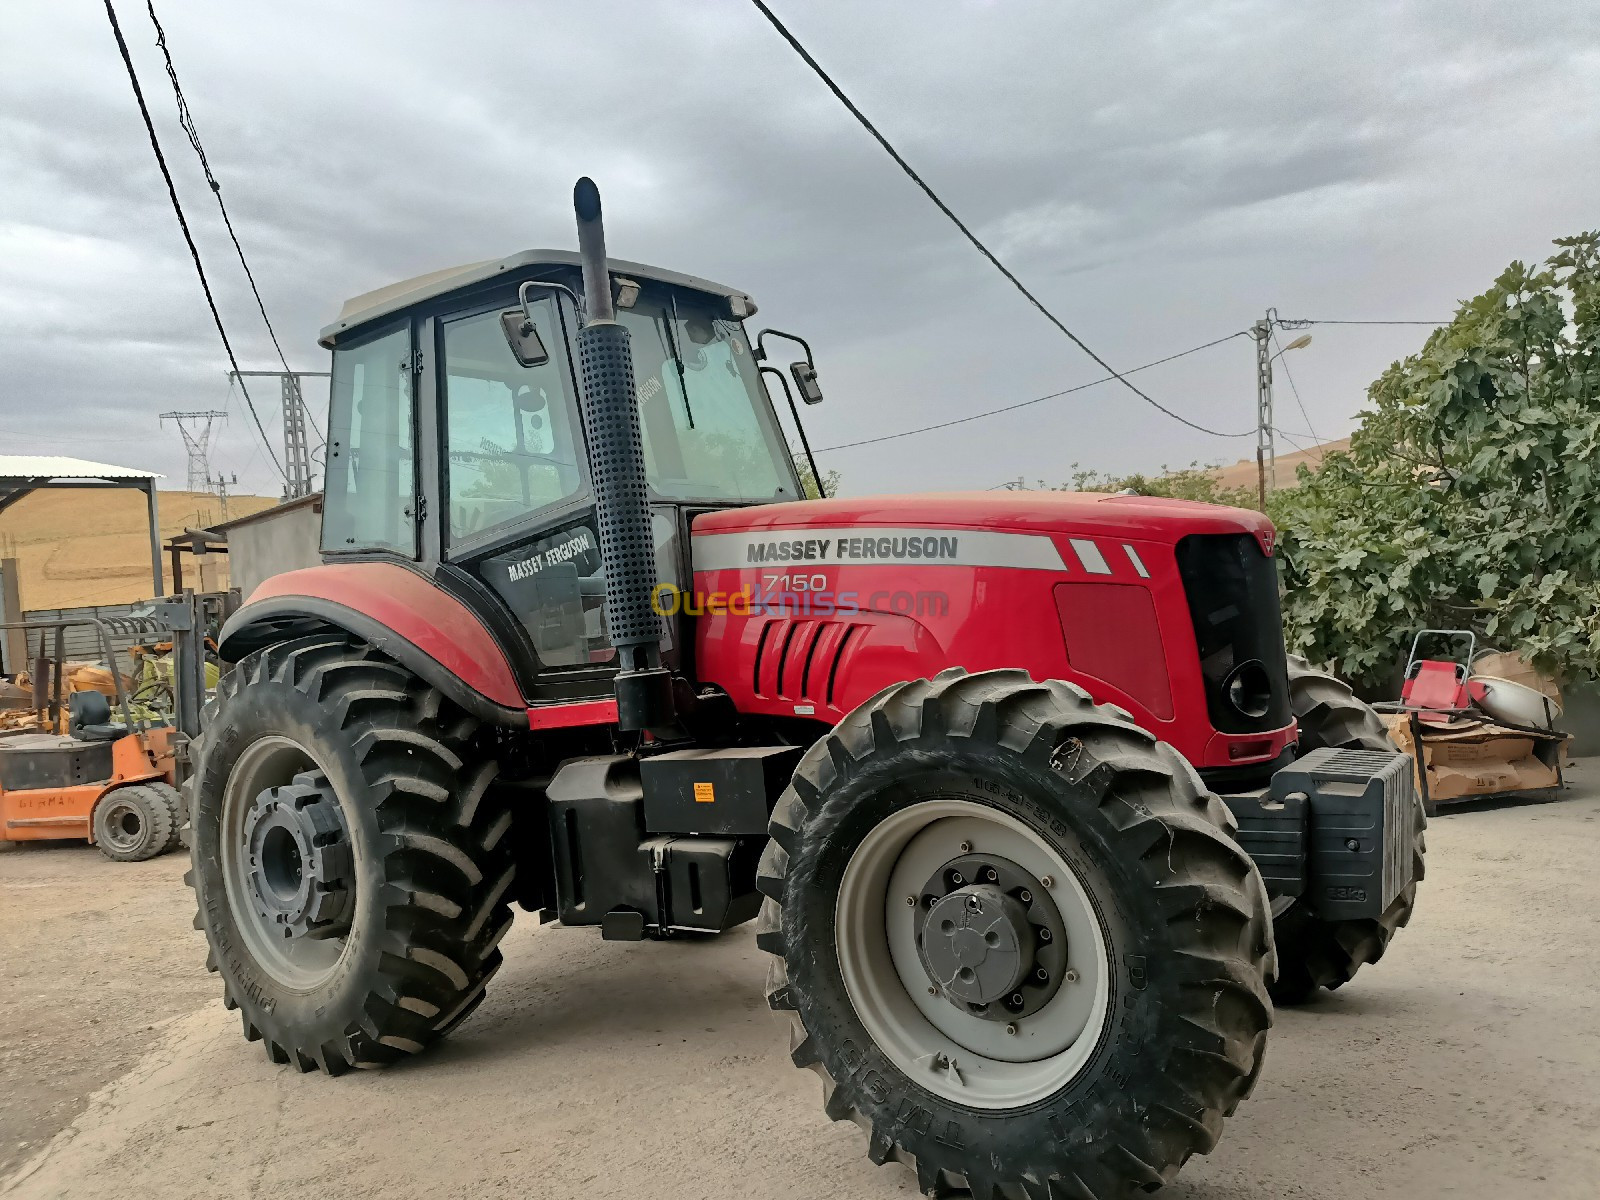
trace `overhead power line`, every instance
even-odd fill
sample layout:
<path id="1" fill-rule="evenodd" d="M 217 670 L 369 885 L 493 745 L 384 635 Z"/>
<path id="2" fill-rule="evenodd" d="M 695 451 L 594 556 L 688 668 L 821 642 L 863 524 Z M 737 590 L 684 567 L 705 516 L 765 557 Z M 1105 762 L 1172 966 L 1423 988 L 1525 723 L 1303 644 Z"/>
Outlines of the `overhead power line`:
<path id="1" fill-rule="evenodd" d="M 1141 365 L 1121 374 L 1111 374 L 1059 391 L 1032 399 L 939 423 L 887 435 L 819 448 L 817 454 L 898 439 L 966 423 L 1009 412 L 1078 392 L 1118 379 L 1123 375 L 1137 373 L 1197 353 L 1240 337 L 1250 336 L 1248 331 L 1239 331 L 1191 348 Z"/>
<path id="2" fill-rule="evenodd" d="M 1314 426 L 1304 405 L 1288 364 L 1284 349 L 1274 328 L 1272 332 L 1273 343 L 1278 346 L 1277 358 L 1283 369 L 1299 409 L 1314 440 L 1320 443 L 1321 439 L 1315 433 Z"/>
<path id="3" fill-rule="evenodd" d="M 225 226 L 251 290 L 270 338 L 286 374 L 293 375 L 255 279 L 222 197 L 220 184 L 212 171 L 175 69 L 164 31 L 155 11 L 152 0 L 147 0 L 147 11 L 156 32 L 156 43 L 163 55 L 166 71 L 175 97 L 179 122 L 198 158 L 207 183 L 214 195 Z M 305 414 L 319 438 L 323 435 L 308 410 Z M 298 392 L 298 379 L 294 385 Z"/>
<path id="4" fill-rule="evenodd" d="M 1440 326 L 1450 323 L 1446 321 L 1396 320 L 1337 320 L 1307 319 L 1295 321 L 1295 325 L 1347 325 L 1380 326 L 1390 325 L 1397 326 Z"/>
<path id="5" fill-rule="evenodd" d="M 976 235 L 939 196 L 841 89 L 763 0 L 751 0 L 754 5 L 781 36 L 904 172 L 977 250 L 1052 324 L 1113 378 L 1147 403 L 1171 418 L 1191 428 L 1209 435 L 1226 438 L 1254 436 L 1254 430 L 1235 433 L 1215 430 L 1192 421 L 1160 403 L 1136 386 L 1094 351 L 1059 319 Z"/>
<path id="6" fill-rule="evenodd" d="M 172 206 L 187 245 L 209 309 L 231 366 L 237 372 L 238 364 L 201 261 L 200 255 L 181 205 L 172 176 L 161 148 L 129 50 L 118 21 L 111 0 L 104 0 L 105 9 L 160 171 L 166 184 Z M 255 425 L 280 476 L 284 474 L 283 468 L 271 446 L 253 402 L 241 383 L 241 390 Z"/>

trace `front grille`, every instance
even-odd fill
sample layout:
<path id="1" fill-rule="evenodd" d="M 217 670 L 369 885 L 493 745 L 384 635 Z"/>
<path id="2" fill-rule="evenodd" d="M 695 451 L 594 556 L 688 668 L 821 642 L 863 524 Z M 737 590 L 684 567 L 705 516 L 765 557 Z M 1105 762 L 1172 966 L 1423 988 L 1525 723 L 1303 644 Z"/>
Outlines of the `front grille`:
<path id="1" fill-rule="evenodd" d="M 1276 566 L 1253 535 L 1243 534 L 1196 534 L 1181 539 L 1176 548 L 1176 559 L 1190 611 L 1204 682 L 1207 708 L 1213 727 L 1223 733 L 1240 734 L 1281 729 L 1290 722 L 1286 656 L 1283 643 Z"/>
<path id="2" fill-rule="evenodd" d="M 766 620 L 758 636 L 753 672 L 753 691 L 758 695 L 797 701 L 808 701 L 820 707 L 834 708 L 840 679 L 841 664 L 862 639 L 868 628 L 864 624 L 780 617 Z"/>

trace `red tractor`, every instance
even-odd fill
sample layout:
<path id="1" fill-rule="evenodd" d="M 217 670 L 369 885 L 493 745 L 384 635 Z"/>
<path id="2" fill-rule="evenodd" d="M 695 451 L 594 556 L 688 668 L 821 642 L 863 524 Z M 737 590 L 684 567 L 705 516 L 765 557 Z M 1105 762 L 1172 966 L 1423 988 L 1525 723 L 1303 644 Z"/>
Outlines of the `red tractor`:
<path id="1" fill-rule="evenodd" d="M 1256 512 L 1124 495 L 978 494 L 807 500 L 763 379 L 774 330 L 748 341 L 749 296 L 701 279 L 605 258 L 598 194 L 587 179 L 576 188 L 580 254 L 544 250 L 430 275 L 352 300 L 321 339 L 334 355 L 321 566 L 271 578 L 225 626 L 220 651 L 234 666 L 206 712 L 190 803 L 191 880 L 225 1000 L 273 1061 L 332 1073 L 404 1059 L 447 1034 L 482 1001 L 515 905 L 619 940 L 716 933 L 752 919 L 770 962 L 767 999 L 792 1020 L 792 1060 L 823 1077 L 826 1114 L 862 1125 L 872 1160 L 905 1162 L 928 1194 L 1105 1198 L 1170 1180 L 1190 1154 L 1209 1151 L 1259 1071 L 1274 1004 L 1344 983 L 1409 918 L 1423 850 L 1410 765 L 1348 689 L 1284 654 L 1271 525 Z M 821 399 L 808 346 L 789 372 L 804 400 Z"/>

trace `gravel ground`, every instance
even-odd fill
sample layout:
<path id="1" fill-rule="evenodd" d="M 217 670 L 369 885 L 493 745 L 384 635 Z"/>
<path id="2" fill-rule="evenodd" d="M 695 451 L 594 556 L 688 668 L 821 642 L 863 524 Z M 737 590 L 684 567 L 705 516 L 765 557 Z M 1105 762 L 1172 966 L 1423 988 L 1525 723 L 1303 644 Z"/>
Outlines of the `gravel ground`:
<path id="1" fill-rule="evenodd" d="M 603 944 L 595 933 L 521 920 L 505 942 L 507 962 L 482 1009 L 442 1048 L 400 1068 L 331 1080 L 270 1065 L 218 1002 L 176 856 L 132 866 L 109 864 L 87 847 L 0 851 L 0 1167 L 5 1197 L 407 1197 L 772 1198 L 914 1196 L 914 1182 L 899 1168 L 870 1166 L 853 1127 L 825 1120 L 814 1076 L 789 1067 L 779 1021 L 760 1001 L 761 962 L 747 927 L 710 943 Z M 1429 873 L 1415 918 L 1385 962 L 1311 1008 L 1280 1013 L 1262 1081 L 1209 1158 L 1193 1160 L 1168 1194 L 1178 1200 L 1242 1200 L 1484 1197 L 1592 1198 L 1600 1187 L 1600 914 L 1600 759 L 1574 769 L 1574 786 L 1559 803 L 1448 814 L 1430 826 Z"/>

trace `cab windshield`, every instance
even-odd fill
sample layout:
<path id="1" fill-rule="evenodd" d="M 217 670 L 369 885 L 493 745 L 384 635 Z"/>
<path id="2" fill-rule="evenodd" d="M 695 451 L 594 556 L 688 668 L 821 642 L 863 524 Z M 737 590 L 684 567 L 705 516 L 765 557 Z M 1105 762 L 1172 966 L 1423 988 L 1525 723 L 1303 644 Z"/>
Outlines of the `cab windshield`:
<path id="1" fill-rule="evenodd" d="M 740 324 L 712 310 L 707 301 L 663 288 L 646 290 L 632 309 L 618 309 L 617 320 L 629 330 L 649 482 L 656 493 L 671 499 L 765 501 L 800 498 L 792 462 L 761 387 L 758 369 Z"/>

